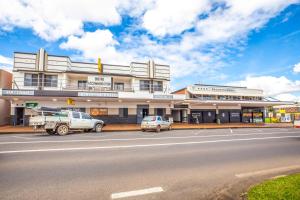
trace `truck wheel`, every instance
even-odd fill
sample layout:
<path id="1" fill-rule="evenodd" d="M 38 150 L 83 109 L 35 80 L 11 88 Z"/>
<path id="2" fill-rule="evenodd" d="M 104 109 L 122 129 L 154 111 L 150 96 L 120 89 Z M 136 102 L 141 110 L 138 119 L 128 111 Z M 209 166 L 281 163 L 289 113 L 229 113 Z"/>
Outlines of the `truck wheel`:
<path id="1" fill-rule="evenodd" d="M 61 136 L 67 135 L 69 130 L 68 126 L 66 125 L 59 125 L 57 129 L 57 133 Z"/>
<path id="2" fill-rule="evenodd" d="M 101 124 L 97 124 L 95 127 L 95 131 L 96 133 L 100 133 L 102 131 L 103 125 Z"/>
<path id="3" fill-rule="evenodd" d="M 158 125 L 156 128 L 156 132 L 160 132 L 161 131 L 161 127 Z"/>
<path id="4" fill-rule="evenodd" d="M 54 131 L 50 129 L 46 129 L 47 134 L 51 135 L 55 135 L 55 131 Z"/>

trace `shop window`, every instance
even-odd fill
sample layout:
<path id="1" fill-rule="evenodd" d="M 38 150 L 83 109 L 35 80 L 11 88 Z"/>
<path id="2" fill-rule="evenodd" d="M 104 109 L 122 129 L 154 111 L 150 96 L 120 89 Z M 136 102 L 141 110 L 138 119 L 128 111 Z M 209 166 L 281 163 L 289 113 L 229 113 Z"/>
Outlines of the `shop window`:
<path id="1" fill-rule="evenodd" d="M 163 91 L 163 82 L 161 81 L 154 81 L 153 84 L 153 90 L 156 91 Z"/>
<path id="2" fill-rule="evenodd" d="M 150 89 L 150 81 L 148 80 L 140 80 L 140 90 L 143 91 L 149 91 Z"/>
<path id="3" fill-rule="evenodd" d="M 119 108 L 119 117 L 123 118 L 127 118 L 128 116 L 128 108 Z"/>
<path id="4" fill-rule="evenodd" d="M 114 83 L 114 90 L 119 91 L 124 91 L 124 83 Z"/>
<path id="5" fill-rule="evenodd" d="M 91 108 L 90 111 L 90 115 L 93 116 L 107 116 L 108 114 L 108 109 L 106 108 Z"/>
<path id="6" fill-rule="evenodd" d="M 44 86 L 47 87 L 57 87 L 57 81 L 58 83 L 57 75 L 44 75 Z"/>
<path id="7" fill-rule="evenodd" d="M 33 74 L 25 73 L 24 78 L 24 86 L 38 86 L 38 74 Z"/>
<path id="8" fill-rule="evenodd" d="M 87 87 L 87 81 L 85 80 L 78 80 L 78 89 L 86 89 Z"/>

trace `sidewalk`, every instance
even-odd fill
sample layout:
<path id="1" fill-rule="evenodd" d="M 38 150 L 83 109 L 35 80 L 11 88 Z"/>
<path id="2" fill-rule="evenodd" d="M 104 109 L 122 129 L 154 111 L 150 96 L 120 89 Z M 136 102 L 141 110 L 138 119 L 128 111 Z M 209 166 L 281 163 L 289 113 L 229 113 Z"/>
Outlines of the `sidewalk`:
<path id="1" fill-rule="evenodd" d="M 233 128 L 288 128 L 293 127 L 293 123 L 285 123 L 263 124 L 248 124 L 242 123 L 220 124 L 191 124 L 179 123 L 175 123 L 172 125 L 172 129 L 178 129 L 176 130 L 185 129 L 212 129 Z M 103 131 L 135 131 L 140 130 L 140 125 L 136 124 L 107 124 L 103 129 Z M 42 132 L 40 131 L 34 131 L 32 127 L 24 126 L 15 126 L 17 127 L 6 125 L 8 126 L 0 126 L 0 134 L 11 133 L 27 133 Z"/>

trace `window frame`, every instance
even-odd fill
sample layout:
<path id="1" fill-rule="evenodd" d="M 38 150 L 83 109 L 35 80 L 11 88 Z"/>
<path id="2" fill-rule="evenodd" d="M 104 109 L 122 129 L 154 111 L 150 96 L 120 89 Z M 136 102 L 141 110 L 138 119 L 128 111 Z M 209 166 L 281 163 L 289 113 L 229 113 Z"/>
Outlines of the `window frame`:
<path id="1" fill-rule="evenodd" d="M 114 85 L 114 90 L 117 91 L 124 91 L 125 89 L 125 84 L 122 82 L 115 82 Z M 116 88 L 116 86 L 119 86 L 122 85 L 122 89 Z"/>
<path id="2" fill-rule="evenodd" d="M 80 89 L 86 89 L 87 87 L 87 80 L 78 80 L 77 83 L 77 88 Z M 83 86 L 80 86 L 80 84 L 83 84 Z"/>
<path id="3" fill-rule="evenodd" d="M 85 113 L 81 113 L 82 120 L 83 119 L 92 119 L 92 118 L 89 114 Z"/>
<path id="4" fill-rule="evenodd" d="M 81 119 L 81 117 L 80 112 L 72 112 L 72 118 L 75 119 Z M 78 113 L 78 118 L 76 115 L 76 118 L 74 114 L 76 114 L 77 115 Z"/>
<path id="5" fill-rule="evenodd" d="M 150 91 L 150 80 L 139 80 L 139 87 L 140 91 Z M 142 84 L 142 82 L 148 82 L 148 87 L 147 84 Z"/>
<path id="6" fill-rule="evenodd" d="M 24 73 L 24 86 L 37 87 L 38 85 L 39 79 L 39 75 L 34 73 Z M 29 79 L 25 76 L 29 75 L 31 76 L 30 79 Z M 33 78 L 33 76 L 36 76 L 36 78 Z M 32 81 L 35 80 L 37 81 Z"/>
<path id="7" fill-rule="evenodd" d="M 44 74 L 43 80 L 44 84 L 43 82 L 44 87 L 57 87 L 58 85 L 58 75 L 56 74 Z M 47 76 L 50 76 L 51 77 L 50 81 L 48 80 L 46 79 L 48 79 Z M 55 77 L 57 78 L 53 80 L 53 77 Z"/>
<path id="8" fill-rule="evenodd" d="M 163 81 L 153 81 L 153 85 L 152 88 L 153 86 L 153 91 L 162 92 L 163 90 Z"/>

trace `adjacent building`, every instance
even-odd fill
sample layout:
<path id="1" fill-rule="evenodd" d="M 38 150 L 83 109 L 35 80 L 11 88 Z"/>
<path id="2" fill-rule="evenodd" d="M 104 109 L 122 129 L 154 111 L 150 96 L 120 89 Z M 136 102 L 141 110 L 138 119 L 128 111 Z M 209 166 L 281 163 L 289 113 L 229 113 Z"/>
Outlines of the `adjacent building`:
<path id="1" fill-rule="evenodd" d="M 1 99 L 0 97 L 0 126 L 2 125 L 6 125 L 10 123 L 10 102 L 8 99 Z M 6 89 L 10 89 L 12 85 L 12 75 L 10 72 L 0 69 L 0 88 Z"/>
<path id="2" fill-rule="evenodd" d="M 67 56 L 49 55 L 43 48 L 36 53 L 14 52 L 14 59 L 12 88 L 2 87 L 0 94 L 1 98 L 10 101 L 10 120 L 13 125 L 26 125 L 30 116 L 37 113 L 31 108 L 50 109 L 67 109 L 87 112 L 92 116 L 103 120 L 107 123 L 140 123 L 144 116 L 151 115 L 161 115 L 167 118 L 172 118 L 174 122 L 189 123 L 222 123 L 245 122 L 250 123 L 263 121 L 265 108 L 273 105 L 292 104 L 291 102 L 282 102 L 264 97 L 263 91 L 241 87 L 234 87 L 197 84 L 172 92 L 170 88 L 170 66 L 155 63 L 154 61 L 143 62 L 132 62 L 127 65 L 103 64 L 99 58 L 98 63 L 78 62 L 73 61 Z"/>
<path id="3" fill-rule="evenodd" d="M 172 113 L 175 122 L 205 123 L 238 123 L 242 122 L 247 123 L 258 123 L 264 121 L 265 111 L 267 107 L 275 105 L 288 104 L 293 104 L 293 102 L 283 102 L 270 98 L 265 98 L 262 90 L 255 89 L 251 89 L 244 87 L 223 86 L 215 85 L 195 84 L 176 91 L 171 94 L 181 94 L 185 95 L 185 99 L 183 103 L 176 105 L 172 111 Z"/>

